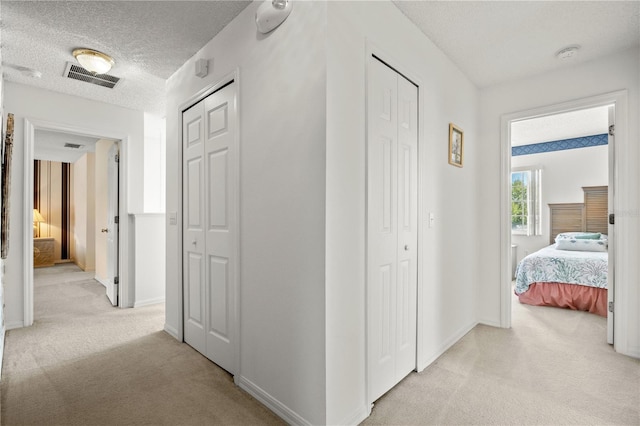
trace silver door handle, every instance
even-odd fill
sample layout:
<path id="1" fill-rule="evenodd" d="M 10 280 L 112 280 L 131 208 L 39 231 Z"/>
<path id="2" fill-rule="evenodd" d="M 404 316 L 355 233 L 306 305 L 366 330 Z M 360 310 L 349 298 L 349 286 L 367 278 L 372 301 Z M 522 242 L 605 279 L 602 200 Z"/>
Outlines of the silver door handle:
<path id="1" fill-rule="evenodd" d="M 108 228 L 102 228 L 101 231 L 103 233 L 108 233 Z"/>
<path id="2" fill-rule="evenodd" d="M 192 243 L 192 245 L 195 245 L 193 246 L 197 245 L 197 241 L 195 240 L 193 240 Z"/>
<path id="3" fill-rule="evenodd" d="M 408 251 L 409 250 L 409 246 L 407 245 L 405 245 L 404 248 L 405 251 Z"/>

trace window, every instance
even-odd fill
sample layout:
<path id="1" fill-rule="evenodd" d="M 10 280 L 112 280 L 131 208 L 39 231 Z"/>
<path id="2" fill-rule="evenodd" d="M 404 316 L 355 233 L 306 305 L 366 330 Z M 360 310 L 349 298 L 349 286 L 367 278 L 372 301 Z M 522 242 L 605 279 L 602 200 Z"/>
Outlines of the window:
<path id="1" fill-rule="evenodd" d="M 524 235 L 528 236 L 541 235 L 541 226 L 540 222 L 541 210 L 541 169 L 524 169 L 512 171 L 511 176 L 511 211 L 512 235 Z"/>

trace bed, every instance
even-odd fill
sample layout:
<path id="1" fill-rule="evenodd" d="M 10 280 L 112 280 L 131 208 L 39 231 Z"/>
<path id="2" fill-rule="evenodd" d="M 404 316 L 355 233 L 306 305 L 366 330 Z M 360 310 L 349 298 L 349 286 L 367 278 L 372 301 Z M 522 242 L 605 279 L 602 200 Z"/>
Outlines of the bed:
<path id="1" fill-rule="evenodd" d="M 607 215 L 607 186 L 601 187 L 584 187 L 585 203 L 550 204 L 550 245 L 525 257 L 518 265 L 516 271 L 516 281 L 514 290 L 521 303 L 539 306 L 551 306 L 586 311 L 602 316 L 607 317 L 607 307 L 608 239 L 606 234 L 608 226 Z"/>

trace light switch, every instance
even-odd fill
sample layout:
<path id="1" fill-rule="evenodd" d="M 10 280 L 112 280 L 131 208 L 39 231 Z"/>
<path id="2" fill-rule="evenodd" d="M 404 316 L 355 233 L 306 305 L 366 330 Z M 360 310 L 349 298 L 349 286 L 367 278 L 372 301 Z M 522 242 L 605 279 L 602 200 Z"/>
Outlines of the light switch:
<path id="1" fill-rule="evenodd" d="M 169 215 L 169 225 L 177 225 L 177 213 L 175 212 L 170 212 Z"/>

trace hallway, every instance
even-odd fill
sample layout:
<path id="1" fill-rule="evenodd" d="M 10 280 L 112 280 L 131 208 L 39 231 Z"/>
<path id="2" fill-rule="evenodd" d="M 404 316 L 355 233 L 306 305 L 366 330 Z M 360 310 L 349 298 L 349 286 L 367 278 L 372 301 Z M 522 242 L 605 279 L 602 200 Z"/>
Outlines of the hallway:
<path id="1" fill-rule="evenodd" d="M 74 265 L 64 264 L 48 268 L 36 269 L 34 273 L 35 297 L 35 322 L 33 327 L 7 331 L 1 388 L 1 420 L 3 425 L 30 424 L 64 425 L 149 424 L 281 424 L 277 417 L 234 384 L 231 376 L 188 346 L 178 342 L 163 331 L 164 303 L 135 309 L 119 309 L 111 306 L 106 296 L 104 287 Z"/>

